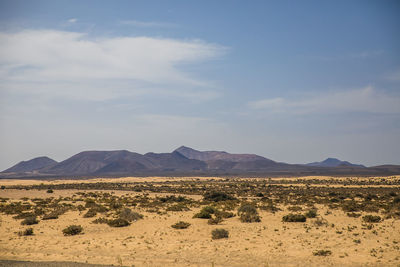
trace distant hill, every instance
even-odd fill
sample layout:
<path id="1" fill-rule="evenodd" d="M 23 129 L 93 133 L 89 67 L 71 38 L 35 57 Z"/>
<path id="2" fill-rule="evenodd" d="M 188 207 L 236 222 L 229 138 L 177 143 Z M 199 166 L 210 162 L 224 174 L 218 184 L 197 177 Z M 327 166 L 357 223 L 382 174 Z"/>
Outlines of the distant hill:
<path id="1" fill-rule="evenodd" d="M 174 151 L 181 154 L 190 159 L 194 159 L 204 161 L 221 160 L 225 161 L 238 162 L 243 162 L 261 160 L 267 160 L 271 162 L 274 162 L 271 160 L 269 160 L 263 157 L 253 154 L 232 154 L 222 151 L 198 151 L 188 147 L 182 146 L 177 149 Z"/>
<path id="2" fill-rule="evenodd" d="M 346 167 L 344 166 L 352 167 L 356 167 L 365 168 L 365 166 L 358 164 L 353 164 L 347 161 L 342 161 L 338 159 L 334 158 L 327 158 L 326 160 L 319 162 L 315 162 L 306 164 L 307 166 L 326 167 L 340 167 L 338 166 Z"/>
<path id="3" fill-rule="evenodd" d="M 41 157 L 39 157 L 26 161 L 22 161 L 15 165 L 9 168 L 2 172 L 17 173 L 30 172 L 42 169 L 46 167 L 52 166 L 58 163 L 54 160 L 45 156 Z"/>
<path id="4" fill-rule="evenodd" d="M 377 175 L 400 174 L 400 165 L 388 165 L 376 166 L 368 168 L 363 166 L 332 158 L 327 159 L 321 162 L 316 162 L 304 165 L 300 164 L 291 164 L 276 162 L 270 159 L 254 154 L 232 154 L 222 151 L 200 151 L 182 146 L 170 153 L 151 153 L 141 154 L 125 150 L 107 151 L 87 151 L 81 152 L 59 163 L 46 157 L 42 157 L 22 162 L 0 173 L 0 178 L 22 178 L 30 177 L 34 178 L 67 177 L 75 178 L 88 177 L 146 176 L 154 175 L 165 176 L 188 176 L 192 175 L 223 176 L 254 176 L 258 177 L 273 176 L 333 175 Z"/>

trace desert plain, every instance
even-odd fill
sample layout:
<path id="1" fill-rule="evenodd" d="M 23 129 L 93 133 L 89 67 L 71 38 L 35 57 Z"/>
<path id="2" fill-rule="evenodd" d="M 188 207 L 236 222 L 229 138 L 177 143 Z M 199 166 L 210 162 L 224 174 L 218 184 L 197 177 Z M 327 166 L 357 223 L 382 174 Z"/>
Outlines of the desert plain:
<path id="1" fill-rule="evenodd" d="M 176 177 L 151 177 L 103 178 L 83 180 L 0 180 L 0 265 L 12 265 L 14 261 L 83 263 L 122 266 L 400 266 L 400 176 L 383 177 L 324 177 L 260 178 Z"/>

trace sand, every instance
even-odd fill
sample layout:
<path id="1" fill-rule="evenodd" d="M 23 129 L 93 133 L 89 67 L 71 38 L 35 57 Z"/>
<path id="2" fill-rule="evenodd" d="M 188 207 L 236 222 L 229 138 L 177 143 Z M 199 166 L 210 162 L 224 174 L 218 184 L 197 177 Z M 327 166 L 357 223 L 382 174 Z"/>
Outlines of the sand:
<path id="1" fill-rule="evenodd" d="M 317 219 L 311 219 L 304 223 L 282 223 L 282 216 L 288 213 L 285 206 L 280 207 L 284 210 L 274 213 L 259 211 L 263 221 L 259 223 L 241 223 L 237 217 L 227 219 L 220 225 L 208 225 L 207 220 L 191 218 L 199 209 L 183 212 L 169 212 L 163 215 L 136 210 L 146 216 L 142 220 L 136 221 L 126 228 L 112 228 L 105 224 L 91 224 L 92 218 L 83 218 L 79 211 L 69 211 L 55 220 L 47 220 L 31 226 L 34 230 L 35 236 L 19 236 L 15 233 L 28 227 L 20 225 L 20 220 L 13 219 L 11 215 L 0 214 L 0 260 L 13 260 L 41 262 L 70 262 L 130 266 L 400 266 L 400 220 L 387 219 L 375 226 L 376 233 L 364 229 L 360 219 L 348 217 L 342 210 L 329 211 L 327 207 L 319 205 L 318 212 L 328 224 L 319 227 L 314 224 Z M 45 198 L 49 196 L 45 191 L 5 189 L 0 192 L 0 196 L 16 200 L 25 197 L 31 198 L 38 197 Z M 62 229 L 72 224 L 80 224 L 84 229 L 84 234 L 73 236 L 63 236 Z M 223 228 L 229 231 L 229 239 L 211 240 L 211 231 L 216 228 Z M 192 224 L 189 228 L 181 230 L 173 229 L 171 225 L 182 220 Z M 71 196 L 79 190 L 56 190 L 53 196 Z M 35 183 L 39 181 L 1 181 L 2 185 Z M 331 250 L 332 256 L 314 256 L 313 251 L 322 250 Z M 139 193 L 128 191 L 114 191 L 118 195 L 134 195 Z M 51 183 L 66 183 L 63 181 L 51 181 Z M 125 178 L 134 181 L 139 178 Z M 148 178 L 158 182 L 158 178 Z M 190 196 L 197 199 L 202 196 Z M 153 193 L 149 196 L 161 195 Z M 355 240 L 362 240 L 357 244 Z"/>

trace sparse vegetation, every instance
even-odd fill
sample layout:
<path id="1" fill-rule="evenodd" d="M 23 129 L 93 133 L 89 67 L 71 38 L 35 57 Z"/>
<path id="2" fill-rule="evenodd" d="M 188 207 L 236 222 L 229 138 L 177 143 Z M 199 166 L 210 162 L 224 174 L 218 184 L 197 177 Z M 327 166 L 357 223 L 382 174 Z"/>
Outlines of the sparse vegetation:
<path id="1" fill-rule="evenodd" d="M 18 232 L 18 235 L 23 236 L 29 236 L 33 235 L 33 228 L 28 228 L 23 231 Z"/>
<path id="2" fill-rule="evenodd" d="M 115 218 L 117 219 L 112 219 L 107 221 L 107 224 L 112 227 L 123 227 L 131 225 L 129 224 L 131 223 L 127 220 L 122 218 Z"/>
<path id="3" fill-rule="evenodd" d="M 26 218 L 20 223 L 23 225 L 29 225 L 38 224 L 39 222 L 35 216 L 31 216 Z"/>
<path id="4" fill-rule="evenodd" d="M 212 231 L 212 239 L 217 239 L 228 238 L 229 236 L 229 232 L 226 230 L 221 228 L 217 228 Z"/>
<path id="5" fill-rule="evenodd" d="M 301 214 L 289 214 L 284 216 L 283 215 L 282 221 L 285 222 L 306 222 L 307 217 Z"/>
<path id="6" fill-rule="evenodd" d="M 69 226 L 62 231 L 65 236 L 68 236 L 77 235 L 81 233 L 82 233 L 83 229 L 82 226 L 78 225 L 71 225 Z"/>
<path id="7" fill-rule="evenodd" d="M 184 229 L 188 228 L 191 224 L 187 222 L 181 221 L 180 221 L 176 223 L 171 226 L 172 228 L 179 229 Z"/>
<path id="8" fill-rule="evenodd" d="M 373 223 L 378 223 L 382 221 L 380 220 L 382 220 L 380 216 L 376 215 L 365 215 L 367 216 L 363 216 L 362 218 L 364 222 Z"/>
<path id="9" fill-rule="evenodd" d="M 318 251 L 314 251 L 313 254 L 315 256 L 329 256 L 333 253 L 329 250 L 316 250 Z"/>

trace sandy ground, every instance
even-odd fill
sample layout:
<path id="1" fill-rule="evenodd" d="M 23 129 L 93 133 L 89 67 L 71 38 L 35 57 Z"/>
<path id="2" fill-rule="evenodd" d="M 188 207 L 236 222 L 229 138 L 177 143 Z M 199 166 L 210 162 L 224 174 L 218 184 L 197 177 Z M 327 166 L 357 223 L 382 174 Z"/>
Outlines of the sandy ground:
<path id="1" fill-rule="evenodd" d="M 128 227 L 112 228 L 104 224 L 91 224 L 92 218 L 85 218 L 77 211 L 69 211 L 56 220 L 46 220 L 32 226 L 35 236 L 19 236 L 15 233 L 26 228 L 11 216 L 0 214 L 0 260 L 45 261 L 60 261 L 129 266 L 400 266 L 400 220 L 388 219 L 375 225 L 376 233 L 364 229 L 360 218 L 347 217 L 344 212 L 338 210 L 328 211 L 328 207 L 318 206 L 318 213 L 329 223 L 319 227 L 314 224 L 316 219 L 310 219 L 305 223 L 282 223 L 282 216 L 289 212 L 282 206 L 283 211 L 274 214 L 260 210 L 261 223 L 241 223 L 237 217 L 227 219 L 220 225 L 208 225 L 207 220 L 191 218 L 197 209 L 185 212 L 169 212 L 166 216 L 137 210 L 146 216 Z M 45 191 L 31 190 L 27 191 L 7 189 L 0 191 L 0 196 L 16 199 L 23 197 L 48 197 Z M 72 224 L 83 225 L 84 234 L 66 237 L 62 233 L 62 229 Z M 229 239 L 211 240 L 211 231 L 216 228 L 226 228 L 230 233 Z M 180 230 L 172 229 L 171 225 L 182 220 L 192 224 L 188 229 Z M 325 257 L 312 255 L 314 250 L 332 250 L 332 255 Z M 76 190 L 56 190 L 55 194 L 62 196 L 71 196 Z M 139 193 L 124 191 L 114 191 L 119 195 L 125 194 L 134 195 Z M 360 244 L 353 241 L 360 240 Z M 192 196 L 197 199 L 201 196 Z"/>

